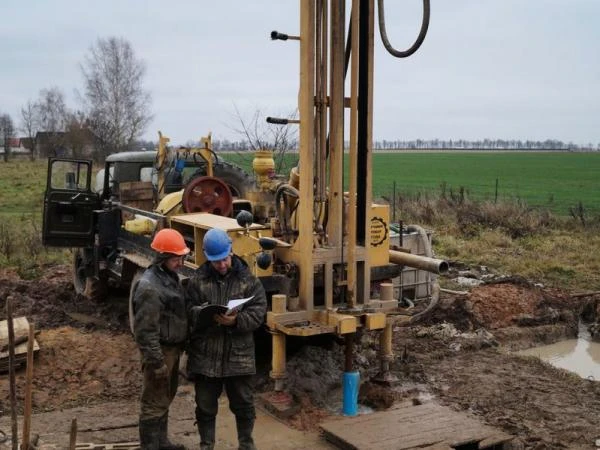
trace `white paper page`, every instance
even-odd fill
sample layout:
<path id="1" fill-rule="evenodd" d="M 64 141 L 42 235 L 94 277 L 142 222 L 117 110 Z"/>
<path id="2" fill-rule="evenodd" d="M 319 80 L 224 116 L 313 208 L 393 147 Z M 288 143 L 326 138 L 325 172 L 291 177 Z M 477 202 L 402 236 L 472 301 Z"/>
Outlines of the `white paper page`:
<path id="1" fill-rule="evenodd" d="M 251 297 L 239 299 L 233 299 L 228 302 L 227 306 L 229 310 L 232 310 L 242 305 L 253 298 L 255 297 L 251 295 Z"/>

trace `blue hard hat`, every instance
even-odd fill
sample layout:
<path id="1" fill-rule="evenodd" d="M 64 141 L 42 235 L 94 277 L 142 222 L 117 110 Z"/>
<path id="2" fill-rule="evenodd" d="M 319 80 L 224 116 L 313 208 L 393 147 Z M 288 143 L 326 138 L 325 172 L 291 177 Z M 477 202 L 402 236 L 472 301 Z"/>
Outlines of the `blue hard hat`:
<path id="1" fill-rule="evenodd" d="M 230 255 L 232 246 L 232 241 L 226 232 L 220 229 L 213 228 L 206 233 L 203 240 L 203 250 L 206 257 L 209 261 L 218 261 L 223 259 Z"/>

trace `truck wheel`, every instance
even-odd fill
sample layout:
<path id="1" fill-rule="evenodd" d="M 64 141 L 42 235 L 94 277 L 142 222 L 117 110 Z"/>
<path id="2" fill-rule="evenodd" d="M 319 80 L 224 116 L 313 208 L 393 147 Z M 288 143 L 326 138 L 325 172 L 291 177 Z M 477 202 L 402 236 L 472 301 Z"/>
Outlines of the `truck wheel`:
<path id="1" fill-rule="evenodd" d="M 133 277 L 131 282 L 130 289 L 128 305 L 130 331 L 134 334 L 134 316 L 135 318 L 133 306 L 134 288 L 137 284 L 139 280 L 142 276 L 144 272 L 144 270 L 140 268 L 136 272 Z"/>
<path id="2" fill-rule="evenodd" d="M 223 181 L 229 188 L 234 198 L 245 198 L 248 192 L 255 189 L 255 179 L 242 169 L 233 164 L 220 160 L 219 163 L 213 166 L 213 176 Z M 206 175 L 206 168 L 200 168 L 190 176 L 186 184 L 197 177 Z"/>
<path id="3" fill-rule="evenodd" d="M 83 249 L 78 249 L 74 252 L 73 269 L 73 283 L 76 293 L 81 295 L 90 300 L 97 302 L 104 300 L 107 293 L 107 281 L 93 276 L 86 276 L 85 263 Z"/>

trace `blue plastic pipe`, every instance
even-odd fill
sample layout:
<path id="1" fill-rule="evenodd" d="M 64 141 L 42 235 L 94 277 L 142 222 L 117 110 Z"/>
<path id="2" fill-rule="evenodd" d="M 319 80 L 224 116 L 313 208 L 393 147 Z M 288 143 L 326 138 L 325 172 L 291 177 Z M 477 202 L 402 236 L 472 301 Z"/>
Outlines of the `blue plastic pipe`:
<path id="1" fill-rule="evenodd" d="M 342 413 L 346 416 L 355 416 L 358 412 L 358 393 L 360 381 L 360 376 L 358 371 L 351 372 L 343 372 L 343 402 Z"/>

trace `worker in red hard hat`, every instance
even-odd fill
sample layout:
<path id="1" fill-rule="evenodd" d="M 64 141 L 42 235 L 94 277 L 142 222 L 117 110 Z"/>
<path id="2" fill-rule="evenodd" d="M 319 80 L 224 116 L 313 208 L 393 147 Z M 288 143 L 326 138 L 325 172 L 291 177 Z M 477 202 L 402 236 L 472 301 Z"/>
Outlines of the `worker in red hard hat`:
<path id="1" fill-rule="evenodd" d="M 187 372 L 195 384 L 196 419 L 200 437 L 200 450 L 213 450 L 215 445 L 215 426 L 218 409 L 218 400 L 224 388 L 227 394 L 230 410 L 235 414 L 239 446 L 238 450 L 257 450 L 252 436 L 255 418 L 254 395 L 252 377 L 256 372 L 254 341 L 253 333 L 264 321 L 267 304 L 265 292 L 260 280 L 254 276 L 244 261 L 232 252 L 232 240 L 224 230 L 213 228 L 206 233 L 203 240 L 203 249 L 207 261 L 198 268 L 187 284 L 186 296 L 190 312 L 190 338 L 187 350 L 188 356 Z M 196 319 L 193 311 L 206 305 L 226 305 L 232 299 L 248 299 L 239 309 L 223 314 L 215 314 L 207 324 Z"/>
<path id="2" fill-rule="evenodd" d="M 171 443 L 168 438 L 168 412 L 178 386 L 179 359 L 187 338 L 188 325 L 184 291 L 176 272 L 183 266 L 185 256 L 190 252 L 181 233 L 172 229 L 161 229 L 154 237 L 150 247 L 157 252 L 152 263 L 144 272 L 140 279 L 132 285 L 133 329 L 135 340 L 140 350 L 143 375 L 139 423 L 140 445 L 142 450 L 185 450 L 185 446 Z"/>

